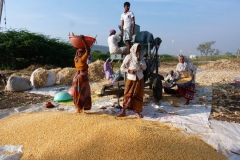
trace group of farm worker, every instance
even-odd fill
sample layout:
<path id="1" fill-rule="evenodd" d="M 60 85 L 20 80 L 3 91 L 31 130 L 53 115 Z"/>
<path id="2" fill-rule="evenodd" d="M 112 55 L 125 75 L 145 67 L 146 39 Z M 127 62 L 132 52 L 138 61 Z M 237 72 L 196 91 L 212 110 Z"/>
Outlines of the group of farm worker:
<path id="1" fill-rule="evenodd" d="M 134 33 L 134 29 L 135 23 L 134 16 L 133 12 L 129 11 L 130 6 L 130 2 L 124 2 L 124 11 L 121 17 L 122 22 L 120 35 L 123 36 L 123 40 L 126 44 L 126 47 L 118 48 L 114 48 L 118 50 L 111 53 L 125 53 L 126 55 L 120 68 L 121 72 L 126 72 L 127 74 L 125 85 L 123 104 L 121 113 L 116 116 L 121 117 L 126 116 L 126 110 L 132 110 L 138 118 L 144 117 L 140 114 L 143 108 L 144 82 L 144 78 L 143 71 L 147 68 L 146 63 L 141 52 L 141 48 L 142 46 L 138 43 L 133 44 L 130 48 L 130 42 Z M 73 96 L 76 112 L 80 113 L 86 110 L 90 110 L 92 105 L 91 98 L 91 94 L 89 82 L 88 77 L 88 66 L 87 59 L 90 54 L 90 48 L 86 42 L 83 35 L 81 35 L 80 38 L 85 46 L 86 47 L 77 49 L 76 54 L 74 60 L 75 66 L 77 71 L 73 79 L 73 88 L 74 86 Z M 189 100 L 192 100 L 194 95 L 195 89 L 195 79 L 196 67 L 182 55 L 179 56 L 179 63 L 177 64 L 176 71 L 180 72 L 182 77 L 192 77 L 192 83 L 185 87 L 178 87 L 179 94 L 186 98 L 186 105 L 189 104 Z M 107 69 L 112 67 L 109 59 L 108 58 L 103 67 L 107 70 Z M 105 72 L 106 78 L 111 78 L 111 73 Z M 112 30 L 110 32 L 110 36 L 115 35 L 116 31 Z"/>

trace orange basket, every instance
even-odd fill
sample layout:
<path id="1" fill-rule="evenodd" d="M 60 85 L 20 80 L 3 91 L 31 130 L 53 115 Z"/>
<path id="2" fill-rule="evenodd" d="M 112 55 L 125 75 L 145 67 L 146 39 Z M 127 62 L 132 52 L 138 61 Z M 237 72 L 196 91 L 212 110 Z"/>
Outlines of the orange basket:
<path id="1" fill-rule="evenodd" d="M 69 36 L 69 39 L 72 45 L 76 48 L 85 48 L 85 46 L 81 39 L 80 40 L 80 36 Z M 87 36 L 84 36 L 84 38 L 86 42 L 89 46 L 91 48 L 95 42 L 96 40 L 96 38 L 91 37 Z"/>

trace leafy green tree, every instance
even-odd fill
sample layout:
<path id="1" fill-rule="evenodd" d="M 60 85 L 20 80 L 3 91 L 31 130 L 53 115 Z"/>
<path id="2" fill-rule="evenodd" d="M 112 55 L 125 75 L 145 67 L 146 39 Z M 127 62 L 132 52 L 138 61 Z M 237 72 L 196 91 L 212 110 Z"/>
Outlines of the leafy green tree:
<path id="1" fill-rule="evenodd" d="M 110 57 L 110 53 L 109 52 L 107 53 L 102 53 L 101 51 L 97 50 L 91 52 L 92 58 L 92 60 L 93 62 L 97 60 L 101 60 L 106 61 L 106 59 Z"/>
<path id="2" fill-rule="evenodd" d="M 47 64 L 62 67 L 69 67 L 74 65 L 73 60 L 75 54 L 75 50 L 73 46 L 69 42 L 65 42 L 57 38 L 51 38 L 45 35 L 36 33 L 32 33 L 28 31 L 23 29 L 19 30 L 10 29 L 0 33 L 0 69 L 22 69 L 32 64 L 38 64 L 43 65 Z"/>
<path id="3" fill-rule="evenodd" d="M 218 49 L 216 49 L 214 55 L 220 55 L 220 50 Z"/>
<path id="4" fill-rule="evenodd" d="M 212 55 L 215 49 L 212 49 L 211 47 L 214 43 L 215 45 L 215 41 L 210 41 L 212 42 L 207 42 L 200 44 L 197 48 L 197 50 L 201 53 L 201 57 L 204 53 L 205 56 L 208 56 L 208 54 Z"/>

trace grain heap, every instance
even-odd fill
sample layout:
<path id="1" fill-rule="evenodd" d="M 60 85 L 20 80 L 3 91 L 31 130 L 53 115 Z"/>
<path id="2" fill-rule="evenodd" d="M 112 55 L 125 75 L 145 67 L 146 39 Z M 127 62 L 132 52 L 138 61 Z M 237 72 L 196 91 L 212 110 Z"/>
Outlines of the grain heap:
<path id="1" fill-rule="evenodd" d="M 226 159 L 226 157 L 220 154 L 210 146 L 198 138 L 181 133 L 178 129 L 161 124 L 142 120 L 125 118 L 118 118 L 107 115 L 81 114 L 75 114 L 60 112 L 36 112 L 34 113 L 27 113 L 10 116 L 1 120 L 0 133 L 0 145 L 10 144 L 19 145 L 23 145 L 23 155 L 22 159 L 220 159 Z"/>
<path id="2" fill-rule="evenodd" d="M 192 79 L 190 78 L 186 77 L 188 78 L 183 78 L 177 81 L 176 84 L 180 84 L 188 82 Z"/>
<path id="3" fill-rule="evenodd" d="M 93 81 L 96 81 L 104 79 L 105 74 L 103 69 L 104 63 L 104 61 L 100 60 L 98 60 L 94 62 L 89 64 L 89 70 L 88 68 L 89 73 L 88 71 L 89 75 L 89 79 Z"/>
<path id="4" fill-rule="evenodd" d="M 239 70 L 240 66 L 240 64 L 229 60 L 227 59 L 220 59 L 222 60 L 218 60 L 213 62 L 207 63 L 209 64 L 199 66 L 198 69 L 209 70 Z"/>
<path id="5" fill-rule="evenodd" d="M 57 78 L 60 84 L 67 85 L 71 85 L 73 81 L 73 79 L 76 73 L 76 69 L 74 68 L 66 67 L 68 68 L 63 68 L 60 72 L 59 70 L 57 77 L 59 78 Z"/>

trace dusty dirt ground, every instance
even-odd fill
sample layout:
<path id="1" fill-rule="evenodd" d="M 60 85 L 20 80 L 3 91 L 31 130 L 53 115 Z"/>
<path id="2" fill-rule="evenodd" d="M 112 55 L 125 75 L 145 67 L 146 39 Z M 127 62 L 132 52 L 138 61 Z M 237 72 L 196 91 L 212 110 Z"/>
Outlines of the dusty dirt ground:
<path id="1" fill-rule="evenodd" d="M 214 119 L 222 121 L 240 123 L 240 84 L 233 84 L 232 80 L 237 77 L 240 77 L 240 73 L 239 68 L 240 64 L 234 63 L 234 65 L 228 62 L 224 61 L 216 62 L 209 62 L 212 64 L 206 64 L 203 66 L 199 66 L 198 69 L 202 69 L 208 72 L 201 72 L 197 74 L 197 85 L 211 85 L 213 90 L 212 109 L 210 119 Z M 2 81 L 0 81 L 0 109 L 16 107 L 32 104 L 41 103 L 45 102 L 52 101 L 53 97 L 49 96 L 35 94 L 31 94 L 27 92 L 14 92 L 4 91 L 5 86 L 4 86 Z M 176 64 L 172 63 L 162 63 L 159 69 L 159 73 L 163 75 L 167 73 L 171 70 L 175 70 Z M 11 74 L 16 73 L 21 75 L 25 75 L 30 76 L 34 68 L 30 71 L 23 70 L 17 71 L 0 71 L 0 73 L 4 73 L 8 79 Z M 102 80 L 91 86 L 93 91 L 101 88 L 101 84 L 106 84 Z M 226 65 L 223 64 L 230 64 Z M 224 67 L 221 66 L 224 65 Z"/>

